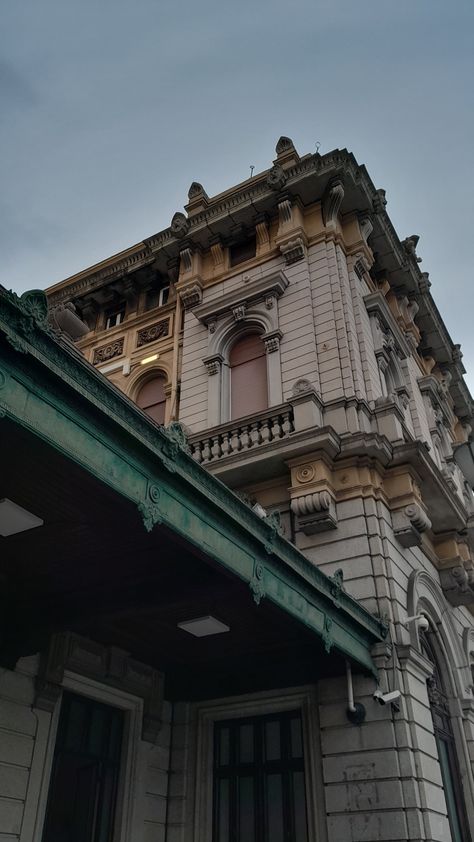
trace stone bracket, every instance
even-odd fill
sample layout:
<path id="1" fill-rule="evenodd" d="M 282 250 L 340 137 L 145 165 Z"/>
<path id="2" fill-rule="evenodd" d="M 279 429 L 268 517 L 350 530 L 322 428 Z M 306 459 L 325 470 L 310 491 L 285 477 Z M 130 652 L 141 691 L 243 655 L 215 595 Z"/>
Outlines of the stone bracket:
<path id="1" fill-rule="evenodd" d="M 336 528 L 337 526 L 337 519 L 336 506 L 333 496 L 327 491 L 319 491 L 295 497 L 291 501 L 291 510 L 296 517 L 298 526 L 304 534 L 309 535 Z"/>
<path id="2" fill-rule="evenodd" d="M 401 545 L 406 548 L 420 545 L 422 540 L 422 533 L 431 528 L 431 522 L 424 510 L 418 503 L 412 503 L 392 513 L 392 519 L 395 536 Z"/>

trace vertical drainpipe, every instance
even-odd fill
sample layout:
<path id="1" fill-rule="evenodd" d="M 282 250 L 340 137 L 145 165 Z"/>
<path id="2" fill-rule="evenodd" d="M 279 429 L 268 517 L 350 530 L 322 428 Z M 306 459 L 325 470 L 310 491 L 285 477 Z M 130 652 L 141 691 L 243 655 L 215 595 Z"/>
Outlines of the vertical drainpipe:
<path id="1" fill-rule="evenodd" d="M 179 293 L 177 293 L 175 313 L 174 324 L 173 349 L 172 371 L 171 388 L 170 413 L 169 422 L 177 420 L 177 404 L 178 382 L 178 368 L 179 346 L 179 339 L 181 330 L 182 310 L 182 305 Z"/>
<path id="2" fill-rule="evenodd" d="M 165 821 L 165 833 L 164 842 L 167 842 L 168 838 L 168 822 L 169 810 L 170 788 L 171 774 L 172 776 L 173 750 L 174 724 L 175 704 L 174 701 L 171 705 L 170 730 L 169 758 L 168 769 L 167 791 L 166 794 Z"/>

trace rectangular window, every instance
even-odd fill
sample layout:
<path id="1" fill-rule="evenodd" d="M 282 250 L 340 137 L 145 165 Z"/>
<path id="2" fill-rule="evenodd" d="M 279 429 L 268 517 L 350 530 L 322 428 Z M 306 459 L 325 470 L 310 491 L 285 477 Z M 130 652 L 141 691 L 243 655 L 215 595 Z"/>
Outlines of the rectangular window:
<path id="1" fill-rule="evenodd" d="M 307 842 L 308 838 L 301 715 L 296 711 L 215 723 L 214 742 L 214 801 L 213 842 Z"/>
<path id="2" fill-rule="evenodd" d="M 165 286 L 160 288 L 154 288 L 147 290 L 145 298 L 145 310 L 148 310 L 163 306 L 168 302 L 169 294 L 169 286 Z"/>
<path id="3" fill-rule="evenodd" d="M 256 237 L 254 236 L 234 244 L 229 247 L 230 266 L 234 266 L 251 259 L 256 256 Z"/>
<path id="4" fill-rule="evenodd" d="M 121 305 L 120 307 L 112 310 L 107 311 L 105 315 L 105 328 L 109 329 L 119 325 L 123 322 L 125 315 L 125 305 Z"/>
<path id="5" fill-rule="evenodd" d="M 62 700 L 42 842 L 110 842 L 113 832 L 124 721 L 124 716 L 121 710 L 66 691 Z"/>

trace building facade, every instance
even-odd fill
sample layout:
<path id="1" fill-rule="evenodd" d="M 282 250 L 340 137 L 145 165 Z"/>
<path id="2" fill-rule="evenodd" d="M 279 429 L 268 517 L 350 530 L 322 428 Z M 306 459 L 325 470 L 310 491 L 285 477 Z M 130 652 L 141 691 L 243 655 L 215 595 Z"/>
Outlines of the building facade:
<path id="1" fill-rule="evenodd" d="M 54 565 L 37 583 L 55 621 L 5 647 L 4 700 L 4 787 L 0 799 L 6 818 L 5 840 L 108 839 L 180 842 L 263 842 L 267 840 L 468 842 L 474 838 L 474 606 L 472 474 L 466 468 L 473 412 L 458 346 L 453 344 L 431 296 L 428 273 L 421 270 L 416 235 L 400 241 L 387 214 L 385 194 L 346 150 L 300 157 L 290 139 L 282 137 L 272 168 L 211 199 L 199 183 L 191 184 L 185 213 L 175 213 L 168 229 L 48 290 L 50 342 L 62 342 L 60 353 L 88 377 L 74 376 L 74 402 L 97 397 L 67 434 L 82 443 L 78 430 L 97 429 L 87 457 L 62 443 L 62 455 L 90 471 L 96 447 L 106 447 L 89 493 L 104 514 L 87 539 L 79 528 L 78 544 L 102 574 L 87 569 L 55 594 Z M 147 428 L 159 463 L 144 502 L 125 462 Z M 145 547 L 125 508 L 116 526 L 101 493 L 101 482 L 139 506 L 151 543 Z M 100 717 L 106 722 L 100 757 L 90 754 L 87 773 L 71 759 L 75 723 L 91 736 Z M 58 769 L 65 769 L 87 808 L 81 834 L 74 836 L 59 805 L 69 802 Z M 67 397 L 59 407 L 54 371 L 61 365 L 51 352 L 42 391 L 67 429 Z M 194 649 L 186 648 L 187 622 L 199 619 L 212 624 Z M 27 404 L 11 402 L 5 416 L 34 430 Z M 160 577 L 151 574 L 146 553 L 158 553 L 165 547 Z M 116 576 L 119 593 L 108 604 L 103 584 Z M 22 359 L 7 362 L 14 382 L 21 382 Z M 65 495 L 67 464 L 52 474 Z M 127 440 L 108 427 L 126 416 Z M 12 499 L 35 512 L 12 480 Z M 143 549 L 136 567 L 140 593 L 130 570 L 136 547 Z M 10 336 L 8 353 L 20 355 L 22 339 Z M 222 503 L 210 516 L 205 505 L 206 495 Z M 16 584 L 14 546 L 7 571 Z M 38 345 L 30 358 L 38 366 Z"/>

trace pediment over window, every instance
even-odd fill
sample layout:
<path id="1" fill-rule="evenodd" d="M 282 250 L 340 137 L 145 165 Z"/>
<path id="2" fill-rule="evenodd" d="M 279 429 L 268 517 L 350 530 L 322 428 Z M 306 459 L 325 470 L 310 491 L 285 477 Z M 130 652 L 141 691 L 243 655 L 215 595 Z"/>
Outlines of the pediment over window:
<path id="1" fill-rule="evenodd" d="M 251 305 L 264 302 L 267 309 L 272 310 L 275 300 L 281 297 L 288 285 L 288 280 L 283 272 L 279 271 L 262 277 L 249 280 L 247 285 L 243 284 L 239 289 L 206 302 L 192 308 L 192 312 L 201 323 L 209 325 L 225 316 L 233 314 L 236 319 Z"/>
<path id="2" fill-rule="evenodd" d="M 386 347 L 387 341 L 393 342 L 398 356 L 401 358 L 411 357 L 412 352 L 410 345 L 393 315 L 382 293 L 376 292 L 365 296 L 364 301 L 368 313 L 371 319 L 372 330 L 374 338 L 375 352 L 382 351 Z"/>

